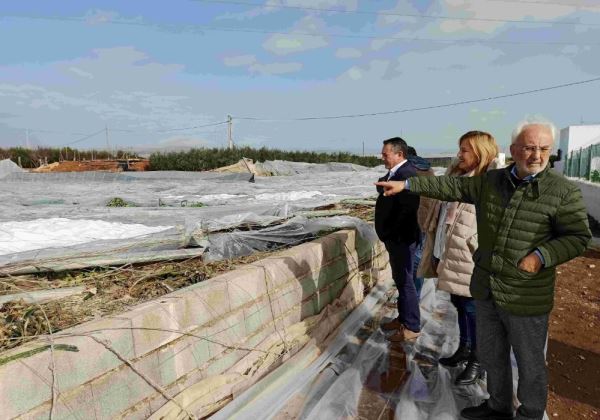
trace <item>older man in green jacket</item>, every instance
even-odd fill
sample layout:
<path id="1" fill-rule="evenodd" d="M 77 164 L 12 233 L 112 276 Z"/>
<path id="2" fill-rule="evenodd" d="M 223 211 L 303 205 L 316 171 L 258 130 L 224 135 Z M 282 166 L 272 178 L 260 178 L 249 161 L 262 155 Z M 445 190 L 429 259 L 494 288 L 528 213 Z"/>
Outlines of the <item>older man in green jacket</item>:
<path id="1" fill-rule="evenodd" d="M 479 248 L 473 256 L 475 265 L 470 288 L 476 304 L 478 355 L 487 373 L 487 389 L 491 397 L 478 406 L 466 408 L 460 413 L 466 419 L 513 419 L 510 349 L 514 351 L 519 373 L 517 396 L 521 404 L 516 413 L 517 419 L 542 419 L 547 401 L 547 377 L 544 350 L 548 328 L 548 317 L 553 305 L 556 266 L 580 255 L 586 248 L 591 237 L 586 210 L 580 191 L 575 185 L 549 168 L 548 162 L 557 130 L 552 123 L 529 121 L 521 124 L 514 130 L 510 149 L 515 164 L 503 169 L 490 171 L 478 177 L 414 177 L 405 181 L 376 183 L 384 188 L 386 195 L 392 195 L 406 189 L 418 194 L 446 201 L 457 201 L 475 204 L 477 214 Z"/>

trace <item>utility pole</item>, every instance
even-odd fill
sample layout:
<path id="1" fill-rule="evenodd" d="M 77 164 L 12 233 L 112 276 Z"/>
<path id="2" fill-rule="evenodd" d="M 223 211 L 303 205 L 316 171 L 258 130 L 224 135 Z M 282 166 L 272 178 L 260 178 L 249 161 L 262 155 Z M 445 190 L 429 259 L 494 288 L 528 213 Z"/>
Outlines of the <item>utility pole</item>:
<path id="1" fill-rule="evenodd" d="M 362 141 L 362 154 L 363 158 L 365 156 L 364 141 Z"/>
<path id="2" fill-rule="evenodd" d="M 231 151 L 234 147 L 232 137 L 232 116 L 230 115 L 228 115 L 228 147 Z"/>
<path id="3" fill-rule="evenodd" d="M 107 160 L 108 160 L 111 153 L 110 149 L 109 140 L 108 126 L 106 124 L 105 126 L 105 130 L 106 144 L 107 156 Z"/>
<path id="4" fill-rule="evenodd" d="M 27 127 L 26 132 L 26 149 L 30 149 L 29 142 L 29 130 Z"/>

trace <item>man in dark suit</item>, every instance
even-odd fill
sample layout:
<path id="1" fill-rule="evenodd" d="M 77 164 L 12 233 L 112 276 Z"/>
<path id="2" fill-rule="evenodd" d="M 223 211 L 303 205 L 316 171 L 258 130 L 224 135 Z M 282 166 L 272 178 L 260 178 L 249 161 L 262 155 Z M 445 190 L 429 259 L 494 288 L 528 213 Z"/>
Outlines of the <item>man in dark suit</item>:
<path id="1" fill-rule="evenodd" d="M 378 188 L 379 195 L 377 199 L 375 210 L 375 229 L 380 240 L 384 243 L 389 255 L 389 259 L 393 278 L 399 293 L 397 302 L 398 312 L 398 317 L 390 322 L 382 324 L 381 328 L 386 331 L 397 331 L 389 337 L 390 341 L 416 340 L 420 333 L 420 321 L 419 302 L 413 279 L 413 266 L 416 247 L 420 238 L 420 231 L 417 219 L 417 213 L 419 206 L 419 196 L 408 192 L 388 197 L 383 195 L 383 190 Z M 381 155 L 385 166 L 389 171 L 387 175 L 378 180 L 404 180 L 417 174 L 416 169 L 412 163 L 407 160 L 408 152 L 408 145 L 401 137 L 395 137 L 384 141 Z"/>

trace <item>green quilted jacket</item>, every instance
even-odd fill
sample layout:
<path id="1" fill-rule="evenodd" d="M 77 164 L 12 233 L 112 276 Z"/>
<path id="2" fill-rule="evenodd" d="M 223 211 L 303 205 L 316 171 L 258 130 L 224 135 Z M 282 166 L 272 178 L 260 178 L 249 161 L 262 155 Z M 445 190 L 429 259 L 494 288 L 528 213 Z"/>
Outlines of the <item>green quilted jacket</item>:
<path id="1" fill-rule="evenodd" d="M 523 182 L 515 187 L 510 174 L 511 166 L 503 169 L 489 171 L 477 177 L 458 177 L 450 176 L 409 178 L 409 190 L 422 195 L 446 201 L 459 201 L 474 204 L 476 208 L 479 247 L 473 256 L 475 265 L 470 286 L 471 295 L 477 299 L 486 299 L 491 294 L 496 303 L 511 314 L 529 316 L 546 314 L 551 311 L 553 304 L 556 266 L 580 255 L 586 248 L 591 238 L 585 206 L 579 189 L 561 175 L 547 168 L 541 172 L 530 182 Z M 518 262 L 537 248 L 545 259 L 545 266 L 537 273 L 528 273 L 517 268 Z"/>

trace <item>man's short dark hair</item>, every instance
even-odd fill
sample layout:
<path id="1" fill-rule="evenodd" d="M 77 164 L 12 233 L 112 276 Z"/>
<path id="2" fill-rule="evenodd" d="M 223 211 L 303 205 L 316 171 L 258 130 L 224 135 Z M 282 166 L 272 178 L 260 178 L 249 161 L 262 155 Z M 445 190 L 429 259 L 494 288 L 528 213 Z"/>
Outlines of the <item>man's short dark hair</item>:
<path id="1" fill-rule="evenodd" d="M 394 137 L 383 141 L 383 144 L 386 145 L 390 144 L 392 146 L 392 150 L 396 153 L 402 152 L 404 157 L 408 157 L 408 146 L 405 140 L 404 140 L 400 137 Z"/>
<path id="2" fill-rule="evenodd" d="M 414 147 L 410 146 L 408 146 L 407 151 L 409 156 L 417 156 L 417 153 Z"/>

